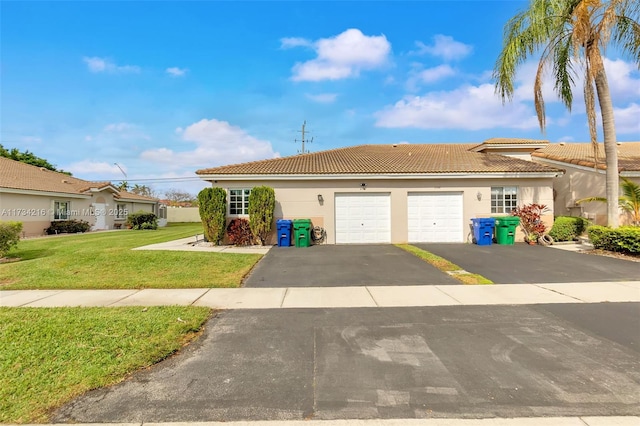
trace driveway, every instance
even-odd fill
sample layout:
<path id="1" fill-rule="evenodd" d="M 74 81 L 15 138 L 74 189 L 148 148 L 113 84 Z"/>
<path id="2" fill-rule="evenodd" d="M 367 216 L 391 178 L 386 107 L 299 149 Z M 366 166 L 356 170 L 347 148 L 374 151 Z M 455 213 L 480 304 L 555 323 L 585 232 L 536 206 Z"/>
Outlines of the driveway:
<path id="1" fill-rule="evenodd" d="M 640 415 L 640 336 L 637 331 L 640 303 L 603 303 L 591 304 L 401 308 L 252 310 L 222 312 L 208 322 L 200 341 L 187 347 L 179 354 L 112 387 L 91 391 L 54 413 L 52 420 L 59 423 L 175 422 L 308 419 L 435 418 L 539 417 Z"/>
<path id="2" fill-rule="evenodd" d="M 244 282 L 245 287 L 322 287 L 355 286 L 432 285 L 460 284 L 455 279 L 413 255 L 392 245 L 318 245 L 305 248 L 284 247 L 274 247 L 261 260 Z"/>
<path id="3" fill-rule="evenodd" d="M 640 276 L 640 263 L 614 258 L 567 251 L 541 246 L 531 246 L 521 242 L 514 245 L 500 245 L 480 246 L 473 244 L 414 244 L 414 245 L 451 261 L 469 272 L 479 274 L 499 284 L 585 282 L 621 281 L 638 280 Z"/>

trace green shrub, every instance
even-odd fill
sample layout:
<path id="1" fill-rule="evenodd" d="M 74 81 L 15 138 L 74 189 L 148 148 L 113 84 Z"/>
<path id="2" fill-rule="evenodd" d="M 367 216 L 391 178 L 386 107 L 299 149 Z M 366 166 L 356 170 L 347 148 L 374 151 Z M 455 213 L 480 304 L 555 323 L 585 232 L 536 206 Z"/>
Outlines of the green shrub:
<path id="1" fill-rule="evenodd" d="M 582 235 L 589 223 L 586 219 L 579 217 L 560 216 L 555 218 L 554 223 L 548 234 L 556 241 L 571 241 L 576 240 L 578 236 Z"/>
<path id="2" fill-rule="evenodd" d="M 17 246 L 20 239 L 20 234 L 22 230 L 23 226 L 22 222 L 11 221 L 9 222 L 0 222 L 0 258 L 4 257 L 13 247 Z"/>
<path id="3" fill-rule="evenodd" d="M 129 214 L 127 218 L 126 224 L 135 230 L 154 230 L 158 228 L 157 221 L 157 217 L 154 213 L 141 210 L 137 212 Z"/>
<path id="4" fill-rule="evenodd" d="M 590 239 L 595 248 L 609 251 L 633 254 L 640 254 L 640 227 L 628 226 L 613 229 L 602 226 L 590 226 L 587 231 Z"/>
<path id="5" fill-rule="evenodd" d="M 69 233 L 83 233 L 89 231 L 91 226 L 88 222 L 80 220 L 64 220 L 62 221 L 57 221 L 51 222 L 51 225 L 44 231 L 50 235 L 54 234 Z"/>
<path id="6" fill-rule="evenodd" d="M 220 245 L 224 237 L 226 221 L 226 190 L 216 187 L 214 188 L 206 188 L 200 191 L 198 195 L 199 211 L 204 230 L 205 239 L 217 245 Z"/>
<path id="7" fill-rule="evenodd" d="M 250 219 L 249 218 L 251 230 L 258 240 L 264 246 L 271 231 L 274 217 L 275 203 L 275 193 L 274 189 L 266 186 L 253 187 L 249 197 L 249 205 L 248 207 Z"/>

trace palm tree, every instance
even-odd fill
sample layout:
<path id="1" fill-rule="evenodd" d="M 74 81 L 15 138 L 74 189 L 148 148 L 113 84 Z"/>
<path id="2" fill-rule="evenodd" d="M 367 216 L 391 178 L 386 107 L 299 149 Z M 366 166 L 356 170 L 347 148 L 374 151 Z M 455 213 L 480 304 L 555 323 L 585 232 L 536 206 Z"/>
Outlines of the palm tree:
<path id="1" fill-rule="evenodd" d="M 505 24 L 503 48 L 496 63 L 493 75 L 496 80 L 496 91 L 504 100 L 513 98 L 516 69 L 529 57 L 537 53 L 541 54 L 534 84 L 534 102 L 541 130 L 545 130 L 545 106 L 542 94 L 543 72 L 548 68 L 552 69 L 555 82 L 555 92 L 570 111 L 572 105 L 574 80 L 579 76 L 575 66 L 581 65 L 584 79 L 584 95 L 591 142 L 594 147 L 594 156 L 597 162 L 596 97 L 598 101 L 602 118 L 606 167 L 606 199 L 613 200 L 618 199 L 618 165 L 613 107 L 602 55 L 608 44 L 612 42 L 624 53 L 630 55 L 633 61 L 640 65 L 640 1 L 632 0 L 530 0 L 529 8 L 519 13 Z M 619 220 L 617 204 L 612 201 L 607 204 L 607 222 L 612 227 L 617 227 Z"/>
<path id="2" fill-rule="evenodd" d="M 619 207 L 624 211 L 631 214 L 632 218 L 632 224 L 636 226 L 640 226 L 640 185 L 624 177 L 621 177 L 622 181 L 621 187 L 623 195 L 619 199 Z M 607 202 L 607 199 L 603 197 L 590 197 L 582 199 L 576 201 L 578 204 L 595 201 L 602 202 Z"/>

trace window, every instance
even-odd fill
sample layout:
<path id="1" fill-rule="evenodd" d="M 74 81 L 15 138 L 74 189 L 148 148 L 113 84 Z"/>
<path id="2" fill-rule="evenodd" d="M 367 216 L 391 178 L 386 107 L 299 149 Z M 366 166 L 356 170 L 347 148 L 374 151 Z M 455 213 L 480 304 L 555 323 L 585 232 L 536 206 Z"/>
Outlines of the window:
<path id="1" fill-rule="evenodd" d="M 248 215 L 249 213 L 248 209 L 249 203 L 249 196 L 251 192 L 251 189 L 229 189 L 229 215 Z"/>
<path id="2" fill-rule="evenodd" d="M 126 204 L 116 204 L 116 219 L 126 219 L 127 213 L 127 211 Z"/>
<path id="3" fill-rule="evenodd" d="M 70 219 L 70 201 L 54 201 L 54 220 L 66 220 Z"/>
<path id="4" fill-rule="evenodd" d="M 517 187 L 491 187 L 491 213 L 510 213 L 517 205 Z"/>

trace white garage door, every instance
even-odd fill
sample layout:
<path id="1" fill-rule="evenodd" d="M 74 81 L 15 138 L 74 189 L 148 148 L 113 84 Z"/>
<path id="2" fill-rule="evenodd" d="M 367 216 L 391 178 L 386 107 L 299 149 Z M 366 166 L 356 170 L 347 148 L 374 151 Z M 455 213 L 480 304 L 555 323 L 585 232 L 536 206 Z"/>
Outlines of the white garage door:
<path id="1" fill-rule="evenodd" d="M 464 242 L 463 205 L 463 198 L 462 193 L 445 193 L 408 193 L 408 242 Z"/>
<path id="2" fill-rule="evenodd" d="M 336 194 L 335 201 L 336 243 L 390 243 L 391 239 L 390 224 L 390 194 L 367 193 L 365 194 Z"/>

